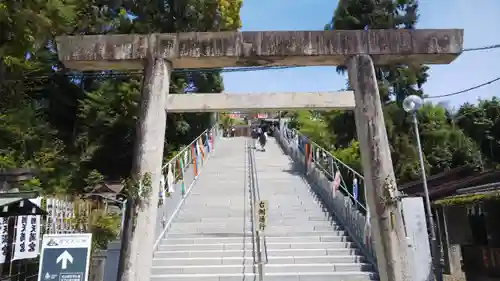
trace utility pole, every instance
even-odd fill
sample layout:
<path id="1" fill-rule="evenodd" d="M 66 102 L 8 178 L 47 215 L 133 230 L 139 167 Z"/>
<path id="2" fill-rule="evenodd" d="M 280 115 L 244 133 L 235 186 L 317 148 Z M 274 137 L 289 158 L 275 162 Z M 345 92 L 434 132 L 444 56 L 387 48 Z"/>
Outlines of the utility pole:
<path id="1" fill-rule="evenodd" d="M 405 242 L 406 238 L 402 215 L 400 208 L 399 194 L 396 184 L 388 139 L 385 125 L 383 111 L 372 58 L 368 55 L 355 55 L 348 59 L 347 64 L 350 83 L 354 90 L 355 98 L 355 118 L 358 138 L 360 143 L 361 157 L 365 182 L 365 190 L 371 217 L 372 231 L 379 270 L 380 280 L 389 281 L 411 281 Z"/>
<path id="2" fill-rule="evenodd" d="M 156 45 L 150 41 L 150 48 L 145 67 L 145 75 L 143 83 L 137 127 L 137 136 L 134 154 L 132 175 L 135 182 L 142 181 L 146 175 L 150 175 L 150 186 L 143 186 L 139 194 L 129 194 L 126 207 L 122 238 L 118 274 L 118 281 L 150 281 L 150 274 L 154 249 L 154 243 L 157 238 L 154 231 L 156 220 L 163 155 L 166 124 L 166 115 L 165 104 L 169 89 L 172 66 L 170 62 L 156 56 L 152 47 Z"/>

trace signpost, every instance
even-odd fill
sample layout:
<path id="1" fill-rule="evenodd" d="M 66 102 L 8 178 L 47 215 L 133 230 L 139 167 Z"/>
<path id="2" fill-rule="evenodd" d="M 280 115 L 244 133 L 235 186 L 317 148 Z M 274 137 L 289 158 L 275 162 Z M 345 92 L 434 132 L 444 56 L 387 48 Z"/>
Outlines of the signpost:
<path id="1" fill-rule="evenodd" d="M 262 200 L 258 202 L 258 212 L 259 226 L 258 230 L 262 232 L 264 231 L 266 227 L 267 219 L 268 201 L 266 200 Z"/>
<path id="2" fill-rule="evenodd" d="M 38 281 L 88 281 L 92 239 L 92 234 L 87 233 L 81 234 L 48 234 L 43 236 L 39 273 L 38 276 Z"/>

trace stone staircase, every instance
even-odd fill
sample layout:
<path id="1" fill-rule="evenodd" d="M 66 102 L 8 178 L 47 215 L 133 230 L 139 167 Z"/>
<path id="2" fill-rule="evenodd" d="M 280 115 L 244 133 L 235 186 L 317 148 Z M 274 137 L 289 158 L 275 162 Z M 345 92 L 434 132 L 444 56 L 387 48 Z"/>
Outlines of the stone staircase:
<path id="1" fill-rule="evenodd" d="M 195 186 L 174 220 L 166 236 L 162 240 L 154 255 L 151 281 L 193 280 L 254 280 L 253 251 L 249 189 L 247 183 L 245 138 L 221 139 L 217 150 L 203 169 Z"/>
<path id="2" fill-rule="evenodd" d="M 378 280 L 373 266 L 368 263 L 344 230 L 329 214 L 301 176 L 301 172 L 294 169 L 294 165 L 288 157 L 284 155 L 274 139 L 270 139 L 265 152 L 255 151 L 255 167 L 257 171 L 258 191 L 261 200 L 267 200 L 269 205 L 267 228 L 265 232 L 267 248 L 268 263 L 265 268 L 266 276 L 265 280 L 284 280 L 325 281 Z"/>
<path id="3" fill-rule="evenodd" d="M 237 138 L 225 141 L 202 172 L 195 186 L 154 255 L 151 281 L 194 280 L 219 281 L 258 280 L 257 269 L 254 265 L 254 246 L 252 242 L 252 226 L 250 204 L 250 190 L 247 178 L 245 139 Z M 255 151 L 258 186 L 260 198 L 269 202 L 268 219 L 263 250 L 267 257 L 264 281 L 289 281 L 293 280 L 312 281 L 355 281 L 378 280 L 372 265 L 367 263 L 362 255 L 343 229 L 324 210 L 298 172 L 294 171 L 288 157 L 283 153 L 271 137 L 266 152 Z"/>

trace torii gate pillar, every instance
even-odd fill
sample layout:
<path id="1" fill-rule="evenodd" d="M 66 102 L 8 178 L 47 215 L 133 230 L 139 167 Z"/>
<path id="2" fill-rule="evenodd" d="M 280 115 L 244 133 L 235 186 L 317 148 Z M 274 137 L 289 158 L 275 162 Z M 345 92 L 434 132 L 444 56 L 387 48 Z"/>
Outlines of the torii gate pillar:
<path id="1" fill-rule="evenodd" d="M 388 191 L 396 189 L 394 174 L 373 65 L 383 65 L 399 63 L 432 64 L 448 64 L 462 52 L 463 30 L 452 29 L 448 30 L 368 30 L 232 32 L 220 32 L 135 35 L 109 35 L 57 37 L 59 59 L 68 67 L 79 70 L 145 69 L 146 75 L 138 127 L 142 135 L 138 137 L 135 162 L 135 173 L 151 173 L 153 185 L 148 197 L 141 201 L 144 206 L 137 220 L 136 229 L 142 229 L 134 234 L 127 271 L 121 281 L 149 281 L 153 247 L 155 239 L 152 232 L 156 210 L 165 124 L 164 100 L 168 90 L 168 80 L 170 68 L 218 68 L 235 66 L 282 65 L 288 66 L 348 65 L 349 76 L 355 90 L 356 112 L 356 125 L 360 142 L 368 205 L 372 213 L 372 221 L 380 279 L 386 281 L 410 281 L 408 266 L 405 260 L 406 248 L 401 212 L 388 202 L 397 201 Z"/>

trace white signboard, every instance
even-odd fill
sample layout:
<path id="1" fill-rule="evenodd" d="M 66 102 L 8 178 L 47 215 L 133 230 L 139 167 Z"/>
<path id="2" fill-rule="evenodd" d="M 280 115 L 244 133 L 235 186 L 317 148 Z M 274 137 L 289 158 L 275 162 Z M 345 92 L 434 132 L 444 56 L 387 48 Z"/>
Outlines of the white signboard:
<path id="1" fill-rule="evenodd" d="M 92 234 L 87 233 L 81 234 L 48 234 L 43 236 L 40 264 L 38 277 L 38 281 L 88 281 L 92 238 Z"/>

